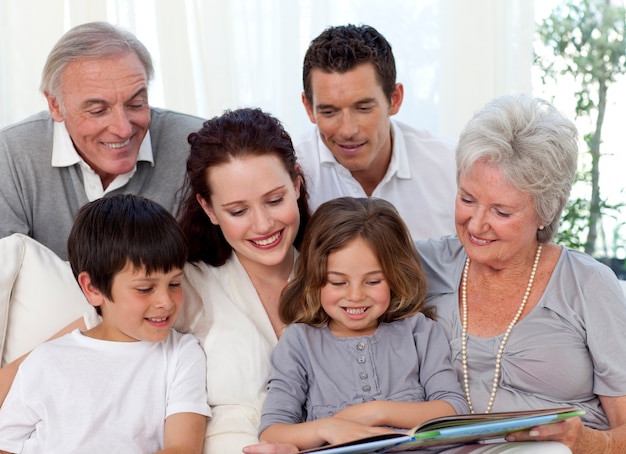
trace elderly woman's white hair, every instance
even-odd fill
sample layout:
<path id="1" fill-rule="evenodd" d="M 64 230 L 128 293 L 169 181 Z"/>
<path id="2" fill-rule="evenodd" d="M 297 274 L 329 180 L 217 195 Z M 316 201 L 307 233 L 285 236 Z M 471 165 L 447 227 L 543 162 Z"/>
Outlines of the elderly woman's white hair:
<path id="1" fill-rule="evenodd" d="M 547 101 L 522 95 L 510 95 L 498 98 L 488 103 L 474 115 L 461 133 L 456 152 L 457 176 L 469 172 L 473 164 L 479 161 L 490 163 L 498 167 L 507 182 L 521 192 L 529 194 L 534 198 L 536 215 L 543 228 L 537 230 L 537 240 L 542 243 L 550 241 L 558 230 L 561 214 L 567 202 L 576 173 L 578 157 L 578 135 L 576 127 L 570 120 Z"/>

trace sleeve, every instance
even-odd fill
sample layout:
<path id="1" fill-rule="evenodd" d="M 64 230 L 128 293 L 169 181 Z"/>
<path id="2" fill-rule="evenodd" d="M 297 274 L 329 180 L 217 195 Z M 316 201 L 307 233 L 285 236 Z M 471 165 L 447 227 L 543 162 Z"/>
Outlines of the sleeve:
<path id="1" fill-rule="evenodd" d="M 211 416 L 211 411 L 207 403 L 206 380 L 206 359 L 203 351 L 198 341 L 194 336 L 189 334 L 183 335 L 173 332 L 173 335 L 180 336 L 177 359 L 176 363 L 171 369 L 168 384 L 168 393 L 166 417 L 176 413 L 189 412 L 201 414 L 207 416 Z"/>
<path id="2" fill-rule="evenodd" d="M 20 195 L 20 189 L 19 185 L 21 180 L 18 175 L 15 163 L 10 154 L 10 147 L 7 141 L 5 132 L 0 132 L 0 139 L 0 238 L 7 236 L 13 233 L 22 233 L 26 235 L 31 235 L 27 214 Z"/>
<path id="3" fill-rule="evenodd" d="M 427 401 L 440 400 L 448 402 L 455 410 L 459 414 L 469 413 L 469 408 L 454 367 L 452 365 L 449 344 L 442 327 L 436 322 L 421 315 L 417 321 L 413 333 L 419 359 L 420 381 L 425 391 Z"/>
<path id="4" fill-rule="evenodd" d="M 622 339 L 626 339 L 626 297 L 613 271 L 606 266 L 594 260 L 593 267 L 575 270 L 574 281 L 570 281 L 570 289 L 575 288 L 578 295 L 569 301 L 578 299 L 579 309 L 584 319 L 584 332 L 587 338 L 587 344 L 593 363 L 594 372 L 593 391 L 597 396 L 626 396 L 626 344 Z"/>
<path id="5" fill-rule="evenodd" d="M 304 409 L 308 392 L 308 372 L 310 368 L 310 364 L 305 355 L 306 349 L 300 333 L 299 324 L 294 324 L 286 328 L 272 353 L 270 362 L 272 368 L 269 381 L 267 395 L 262 408 L 261 419 L 259 430 L 259 434 L 271 425 L 279 423 L 294 424 L 305 421 L 306 417 Z"/>

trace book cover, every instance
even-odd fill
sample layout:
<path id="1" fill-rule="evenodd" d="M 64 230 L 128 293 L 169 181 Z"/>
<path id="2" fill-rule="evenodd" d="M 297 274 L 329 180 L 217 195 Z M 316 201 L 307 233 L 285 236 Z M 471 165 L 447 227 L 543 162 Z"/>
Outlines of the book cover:
<path id="1" fill-rule="evenodd" d="M 506 434 L 529 429 L 536 426 L 558 422 L 568 418 L 583 415 L 584 411 L 574 407 L 564 407 L 530 411 L 507 412 L 484 414 L 453 415 L 429 420 L 407 432 L 385 434 L 345 443 L 333 445 L 328 445 L 298 452 L 299 454 L 310 453 L 337 454 L 389 453 L 421 449 L 436 446 L 454 445 L 472 443 L 494 439 L 503 438 Z"/>

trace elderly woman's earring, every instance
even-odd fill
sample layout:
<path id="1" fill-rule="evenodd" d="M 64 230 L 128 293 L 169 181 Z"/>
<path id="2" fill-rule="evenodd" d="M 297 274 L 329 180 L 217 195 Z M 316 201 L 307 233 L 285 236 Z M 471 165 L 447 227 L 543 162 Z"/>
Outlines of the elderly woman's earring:
<path id="1" fill-rule="evenodd" d="M 544 228 L 544 225 L 540 225 L 538 228 L 538 230 L 544 230 L 545 226 Z"/>

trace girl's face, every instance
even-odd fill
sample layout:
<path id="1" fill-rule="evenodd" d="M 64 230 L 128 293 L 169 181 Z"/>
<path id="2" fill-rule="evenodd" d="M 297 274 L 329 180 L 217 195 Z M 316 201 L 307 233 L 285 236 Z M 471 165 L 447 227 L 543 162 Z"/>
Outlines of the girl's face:
<path id="1" fill-rule="evenodd" d="M 212 191 L 210 203 L 199 197 L 198 200 L 213 224 L 218 225 L 244 267 L 261 265 L 268 266 L 282 265 L 285 260 L 291 260 L 291 249 L 300 226 L 300 217 L 297 203 L 300 193 L 300 181 L 293 182 L 279 157 L 271 154 L 260 156 L 249 156 L 231 161 L 213 168 L 208 172 L 208 183 Z"/>
<path id="2" fill-rule="evenodd" d="M 351 241 L 343 248 L 331 253 L 327 260 L 327 281 L 321 290 L 321 303 L 324 310 L 330 317 L 329 328 L 336 337 L 349 337 L 370 335 L 374 333 L 378 326 L 378 318 L 387 311 L 391 300 L 391 290 L 384 276 L 381 265 L 377 256 L 367 242 L 359 237 Z"/>

